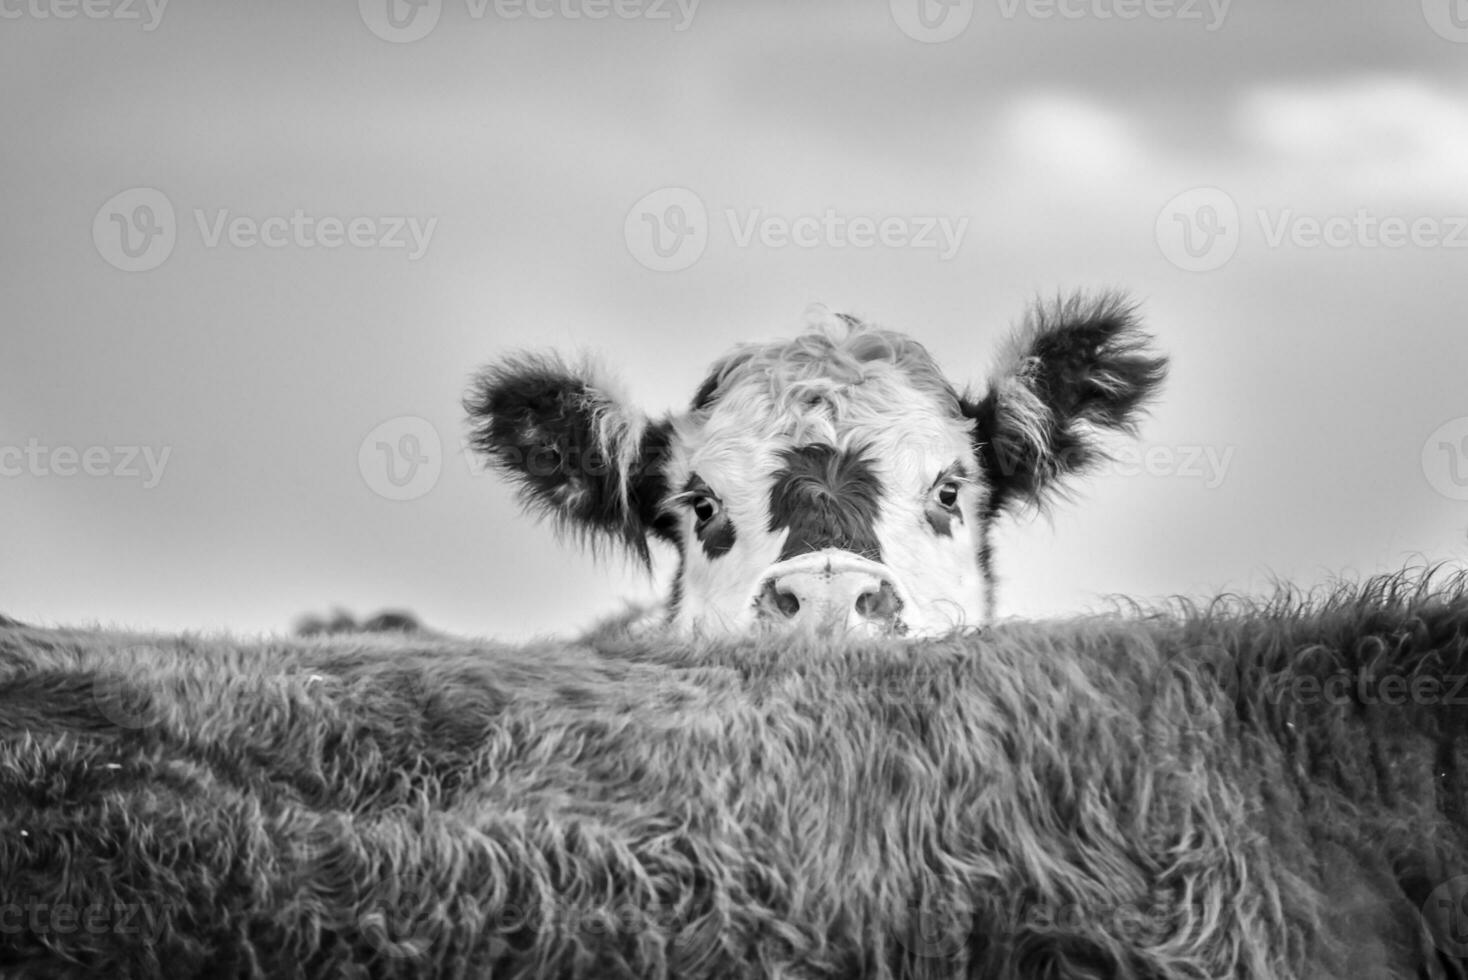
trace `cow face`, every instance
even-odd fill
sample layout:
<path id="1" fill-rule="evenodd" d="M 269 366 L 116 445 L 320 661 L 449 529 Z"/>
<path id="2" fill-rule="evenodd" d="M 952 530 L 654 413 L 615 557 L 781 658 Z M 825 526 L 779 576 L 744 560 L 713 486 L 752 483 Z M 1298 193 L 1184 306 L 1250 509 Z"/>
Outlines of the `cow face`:
<path id="1" fill-rule="evenodd" d="M 476 448 L 519 483 L 524 502 L 592 540 L 620 541 L 646 562 L 650 540 L 667 542 L 681 555 L 670 607 L 670 623 L 693 633 L 738 633 L 765 626 L 925 635 L 981 624 L 991 616 L 993 599 L 990 529 L 1001 513 L 1026 505 L 1044 507 L 1077 474 L 1103 457 L 1106 432 L 1131 430 L 1142 403 L 1162 382 L 1166 360 L 1151 355 L 1129 307 L 1114 297 L 1037 307 L 1009 341 L 982 397 L 961 396 L 918 342 L 843 315 L 813 310 L 807 332 L 791 341 L 739 346 L 715 365 L 685 410 L 652 421 L 624 404 L 594 370 L 549 356 L 517 356 L 480 373 L 466 402 Z"/>

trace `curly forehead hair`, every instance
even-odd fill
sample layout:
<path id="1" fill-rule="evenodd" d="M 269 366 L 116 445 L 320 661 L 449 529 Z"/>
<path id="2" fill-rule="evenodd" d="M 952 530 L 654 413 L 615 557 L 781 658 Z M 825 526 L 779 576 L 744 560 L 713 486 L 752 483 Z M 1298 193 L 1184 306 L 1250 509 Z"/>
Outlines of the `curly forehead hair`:
<path id="1" fill-rule="evenodd" d="M 923 345 L 905 335 L 870 325 L 854 316 L 815 309 L 807 313 L 808 330 L 790 340 L 742 344 L 716 363 L 694 399 L 693 410 L 707 409 L 718 396 L 736 387 L 755 386 L 776 405 L 787 408 L 814 401 L 838 402 L 864 384 L 898 381 L 933 399 L 939 407 L 959 416 L 958 394 Z"/>

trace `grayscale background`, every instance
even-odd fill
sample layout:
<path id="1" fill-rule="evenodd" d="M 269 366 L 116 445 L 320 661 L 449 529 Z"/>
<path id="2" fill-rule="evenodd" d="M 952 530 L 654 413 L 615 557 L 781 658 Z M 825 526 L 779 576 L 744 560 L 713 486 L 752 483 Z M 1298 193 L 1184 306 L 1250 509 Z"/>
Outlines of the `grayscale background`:
<path id="1" fill-rule="evenodd" d="M 708 363 L 734 341 L 790 334 L 814 301 L 917 335 L 960 383 L 983 380 L 998 340 L 1035 296 L 1119 286 L 1134 293 L 1175 367 L 1134 456 L 1088 480 L 1075 503 L 1000 533 L 1001 613 L 1036 616 L 1096 607 L 1112 592 L 1145 598 L 1269 588 L 1273 576 L 1307 584 L 1468 555 L 1468 10 L 1466 0 L 1198 0 L 879 0 L 785 3 L 738 0 L 366 0 L 317 4 L 183 0 L 0 0 L 0 612 L 31 622 L 278 632 L 304 611 L 407 607 L 435 628 L 513 638 L 572 630 L 662 587 L 668 555 L 652 580 L 619 561 L 597 563 L 520 516 L 509 489 L 465 454 L 459 398 L 472 369 L 522 345 L 597 350 L 650 413 L 685 403 Z M 953 249 L 928 247 L 920 227 L 941 218 L 964 230 Z M 780 224 L 821 218 L 817 234 L 786 243 Z M 887 241 L 866 243 L 857 229 L 886 221 Z"/>

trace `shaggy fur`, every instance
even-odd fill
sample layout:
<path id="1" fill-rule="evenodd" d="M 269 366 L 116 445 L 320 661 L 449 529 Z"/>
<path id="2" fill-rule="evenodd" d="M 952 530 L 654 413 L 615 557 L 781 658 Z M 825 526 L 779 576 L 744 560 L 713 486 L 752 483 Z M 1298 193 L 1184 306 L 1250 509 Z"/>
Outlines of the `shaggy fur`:
<path id="1" fill-rule="evenodd" d="M 1055 498 L 1069 493 L 1067 477 L 1084 472 L 1109 456 L 1102 432 L 1135 433 L 1139 412 L 1165 379 L 1168 361 L 1151 350 L 1151 338 L 1140 329 L 1135 305 L 1120 294 L 1104 294 L 1095 300 L 1073 297 L 1034 306 L 1021 326 L 1007 341 L 987 393 L 981 400 L 963 399 L 963 412 L 978 422 L 980 459 L 993 488 L 986 506 L 992 515 L 1024 502 L 1043 509 Z"/>
<path id="2" fill-rule="evenodd" d="M 1036 624 L 1004 624 L 978 637 L 836 644 L 768 638 L 695 647 L 607 630 L 579 642 L 514 647 L 409 634 L 258 641 L 7 627 L 0 635 L 0 973 L 8 977 L 621 977 L 1462 978 L 1462 875 L 1468 874 L 1468 690 L 1468 582 L 1394 577 L 1308 599 L 1294 595 Z"/>
<path id="3" fill-rule="evenodd" d="M 471 432 L 471 445 L 518 484 L 520 498 L 527 508 L 551 517 L 563 533 L 580 534 L 591 547 L 607 537 L 627 546 L 645 567 L 651 567 L 647 535 L 654 532 L 671 541 L 666 521 L 658 520 L 657 505 L 669 487 L 656 465 L 666 451 L 667 423 L 651 426 L 641 413 L 627 408 L 611 382 L 589 361 L 573 367 L 556 355 L 526 353 L 485 370 L 475 378 L 464 400 L 465 410 L 476 423 Z"/>

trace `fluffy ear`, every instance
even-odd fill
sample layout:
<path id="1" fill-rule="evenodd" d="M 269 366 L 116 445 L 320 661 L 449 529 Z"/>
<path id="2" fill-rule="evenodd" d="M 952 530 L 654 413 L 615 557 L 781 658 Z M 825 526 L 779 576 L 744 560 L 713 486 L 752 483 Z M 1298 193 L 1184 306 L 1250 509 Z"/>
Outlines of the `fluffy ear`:
<path id="1" fill-rule="evenodd" d="M 562 528 L 596 541 L 609 540 L 626 545 L 645 565 L 649 562 L 648 535 L 671 537 L 672 532 L 656 506 L 667 491 L 662 473 L 670 427 L 667 423 L 650 424 L 641 413 L 626 407 L 588 365 L 574 369 L 554 355 L 521 354 L 484 369 L 474 379 L 463 404 L 470 420 L 472 446 L 519 485 L 520 498 L 527 508 L 550 516 Z"/>
<path id="2" fill-rule="evenodd" d="M 1105 436 L 1117 432 L 1133 434 L 1145 402 L 1159 390 L 1166 374 L 1167 360 L 1150 349 L 1151 337 L 1139 328 L 1134 307 L 1120 295 L 1105 295 L 1097 299 L 1073 298 L 1035 307 L 1005 345 L 986 394 L 978 401 L 962 400 L 964 413 L 976 419 L 975 436 L 979 457 L 993 492 L 987 506 L 990 516 L 1018 503 L 1044 507 L 1056 496 L 1065 496 L 1067 480 L 1106 458 Z"/>

